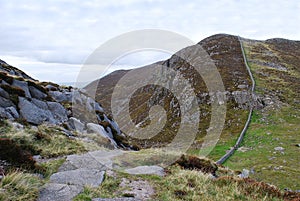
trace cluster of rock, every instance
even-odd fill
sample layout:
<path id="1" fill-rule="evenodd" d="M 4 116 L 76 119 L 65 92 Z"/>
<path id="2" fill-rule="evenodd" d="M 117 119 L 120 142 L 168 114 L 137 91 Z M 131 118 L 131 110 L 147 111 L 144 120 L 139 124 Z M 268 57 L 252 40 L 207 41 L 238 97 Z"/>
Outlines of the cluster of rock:
<path id="1" fill-rule="evenodd" d="M 4 119 L 8 119 L 12 121 L 17 121 L 25 124 L 38 125 L 46 123 L 56 125 L 61 125 L 70 130 L 75 130 L 81 133 L 97 133 L 110 140 L 113 146 L 117 148 L 117 144 L 114 140 L 114 135 L 121 135 L 121 132 L 116 122 L 115 122 L 105 114 L 103 109 L 100 104 L 80 90 L 69 87 L 63 87 L 53 83 L 47 82 L 38 82 L 21 71 L 1 61 L 0 64 L 0 118 Z"/>
<path id="2" fill-rule="evenodd" d="M 67 156 L 66 160 L 58 170 L 58 172 L 50 176 L 49 182 L 42 187 L 38 201 L 51 201 L 72 200 L 77 195 L 83 191 L 85 186 L 98 187 L 102 183 L 106 176 L 110 176 L 114 177 L 117 173 L 111 170 L 116 166 L 117 157 L 124 157 L 128 152 L 117 149 L 109 151 L 103 150 L 94 151 L 79 155 L 76 154 Z M 138 181 L 132 181 L 123 177 L 121 184 L 119 184 L 120 188 L 124 189 L 124 194 L 131 194 L 134 198 L 131 200 L 148 200 L 153 193 L 154 195 L 154 190 L 148 182 L 140 180 Z M 134 168 L 125 169 L 125 172 L 133 175 L 148 174 L 160 176 L 165 176 L 164 168 L 154 165 L 152 166 L 138 166 Z M 126 200 L 126 198 L 120 198 L 120 200 Z"/>

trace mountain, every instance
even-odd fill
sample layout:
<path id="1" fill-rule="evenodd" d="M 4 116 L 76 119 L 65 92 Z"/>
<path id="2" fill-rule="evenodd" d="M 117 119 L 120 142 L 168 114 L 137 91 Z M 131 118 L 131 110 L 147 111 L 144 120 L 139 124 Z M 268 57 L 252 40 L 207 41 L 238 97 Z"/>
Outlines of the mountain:
<path id="1" fill-rule="evenodd" d="M 231 138 L 238 136 L 243 127 L 247 116 L 248 107 L 260 108 L 264 107 L 263 99 L 251 93 L 251 80 L 248 72 L 244 65 L 244 61 L 239 42 L 238 37 L 229 35 L 220 34 L 205 39 L 199 43 L 203 48 L 209 54 L 222 78 L 225 89 L 224 93 L 227 101 L 227 113 L 225 125 L 222 138 L 227 136 Z M 180 124 L 178 112 L 179 108 L 174 108 L 170 107 L 170 102 L 176 102 L 176 98 L 169 94 L 165 95 L 163 89 L 157 88 L 157 86 L 153 86 L 138 90 L 131 99 L 130 106 L 134 112 L 130 114 L 135 124 L 142 124 L 148 121 L 147 117 L 150 107 L 155 104 L 161 105 L 168 112 L 168 125 L 156 136 L 148 140 L 141 140 L 133 139 L 131 140 L 143 147 L 163 146 L 172 140 Z M 195 46 L 183 49 L 166 61 L 161 62 L 161 65 L 165 66 L 179 72 L 184 77 L 190 81 L 195 92 L 199 103 L 200 115 L 199 127 L 196 141 L 194 142 L 193 149 L 198 150 L 209 127 L 209 122 L 211 118 L 211 113 L 209 105 L 212 98 L 209 93 L 204 81 L 200 75 L 185 61 L 177 56 L 179 54 L 186 54 L 185 51 L 192 51 L 197 48 L 197 44 Z M 116 71 L 96 81 L 85 87 L 88 93 L 97 88 L 96 96 L 96 100 L 100 101 L 110 114 L 111 111 L 110 106 L 112 93 L 116 84 L 128 71 Z M 154 68 L 150 65 L 144 68 Z"/>
<path id="2" fill-rule="evenodd" d="M 272 39 L 264 41 L 251 40 L 230 35 L 219 34 L 204 39 L 196 45 L 184 48 L 166 60 L 133 70 L 126 71 L 122 70 L 114 72 L 90 84 L 84 90 L 36 80 L 20 70 L 0 60 L 0 200 L 100 200 L 110 198 L 109 200 L 200 200 L 300 200 L 299 165 L 299 130 L 300 106 L 299 95 L 300 61 L 299 42 L 282 39 Z M 210 139 L 205 137 L 222 126 L 223 116 L 225 118 L 220 137 Z M 184 154 L 181 149 L 188 138 L 192 139 L 190 148 Z M 222 164 L 214 162 L 233 150 L 233 154 Z M 121 107 L 129 106 L 129 118 Z M 215 108 L 226 109 L 226 116 L 222 111 L 215 114 Z M 128 130 L 129 119 L 134 123 L 134 129 Z M 214 87 L 221 80 L 225 87 Z M 198 69 L 196 64 L 202 64 L 207 67 Z M 114 106 L 110 107 L 111 99 L 115 98 Z M 209 152 L 208 158 L 198 156 Z M 214 142 L 218 140 L 218 144 L 209 144 L 210 140 Z M 196 129 L 196 136 L 189 136 Z M 168 150 L 168 144 L 176 145 Z M 92 93 L 96 90 L 96 101 Z M 216 124 L 209 124 L 212 118 Z M 127 89 L 135 89 L 129 94 Z M 178 139 L 178 131 L 183 131 Z M 166 112 L 162 113 L 162 107 Z"/>
<path id="3" fill-rule="evenodd" d="M 225 87 L 224 93 L 226 102 L 226 119 L 219 142 L 210 154 L 209 157 L 215 160 L 219 159 L 230 147 L 234 147 L 236 141 L 244 127 L 249 113 L 249 109 L 254 109 L 245 138 L 238 150 L 225 164 L 234 169 L 241 169 L 246 168 L 252 170 L 253 177 L 278 185 L 282 188 L 300 189 L 298 168 L 300 160 L 297 155 L 299 151 L 297 133 L 299 134 L 299 110 L 300 68 L 299 61 L 300 57 L 299 48 L 300 42 L 283 39 L 272 39 L 261 41 L 247 39 L 225 34 L 217 34 L 198 42 L 207 53 L 213 61 L 221 77 Z M 162 147 L 170 143 L 178 131 L 181 119 L 177 101 L 170 91 L 166 90 L 161 87 L 152 85 L 141 88 L 135 91 L 130 99 L 119 100 L 119 104 L 129 104 L 130 117 L 137 126 L 144 127 L 150 124 L 149 113 L 151 107 L 158 104 L 166 110 L 167 122 L 157 135 L 151 136 L 147 139 L 136 138 L 127 132 L 127 137 L 132 144 L 138 144 L 141 148 Z M 147 71 L 158 64 L 174 70 L 187 79 L 192 86 L 197 97 L 197 101 L 200 112 L 200 120 L 197 135 L 188 153 L 198 153 L 210 128 L 211 112 L 212 99 L 218 99 L 217 93 L 209 94 L 204 81 L 191 65 L 176 55 L 190 54 L 190 58 L 198 56 L 191 53 L 197 49 L 196 45 L 181 50 L 167 60 L 140 68 L 140 72 Z M 113 113 L 110 107 L 113 92 L 121 79 L 131 71 L 119 70 L 91 83 L 85 87 L 88 93 L 96 91 L 96 100 L 101 102 L 109 114 Z M 245 62 L 249 65 L 256 84 L 254 91 L 251 90 L 252 84 L 250 75 L 246 67 Z M 143 79 L 136 74 L 136 83 Z M 242 47 L 245 51 L 245 61 L 243 56 Z M 123 130 L 126 126 L 122 127 L 123 123 L 119 129 Z M 171 79 L 174 85 L 177 81 Z M 280 152 L 275 150 L 285 150 Z"/>

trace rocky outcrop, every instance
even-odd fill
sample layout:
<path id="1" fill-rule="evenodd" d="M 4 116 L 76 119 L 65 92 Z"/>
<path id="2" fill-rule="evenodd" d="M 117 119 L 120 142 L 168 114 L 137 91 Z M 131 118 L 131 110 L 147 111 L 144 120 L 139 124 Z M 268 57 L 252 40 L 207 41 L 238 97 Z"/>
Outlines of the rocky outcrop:
<path id="1" fill-rule="evenodd" d="M 34 80 L 34 79 L 22 71 L 6 63 L 5 61 L 1 60 L 0 61 L 0 71 L 8 73 L 10 75 L 22 77 L 22 78 L 27 79 Z"/>
<path id="2" fill-rule="evenodd" d="M 18 69 L 9 65 L 1 60 L 0 65 L 0 118 L 5 119 L 9 119 L 13 121 L 17 121 L 33 125 L 47 124 L 62 125 L 70 130 L 76 131 L 80 134 L 84 134 L 95 133 L 111 141 L 111 145 L 116 148 L 118 145 L 114 139 L 114 135 L 120 135 L 121 133 L 116 122 L 105 114 L 104 110 L 101 105 L 82 91 L 71 87 L 63 87 L 50 82 L 39 82 Z"/>

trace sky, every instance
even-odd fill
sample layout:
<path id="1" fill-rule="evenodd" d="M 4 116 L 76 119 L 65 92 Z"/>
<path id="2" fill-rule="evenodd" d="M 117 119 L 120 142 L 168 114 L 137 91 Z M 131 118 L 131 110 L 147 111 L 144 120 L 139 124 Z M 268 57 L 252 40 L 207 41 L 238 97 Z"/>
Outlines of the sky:
<path id="1" fill-rule="evenodd" d="M 124 33 L 141 29 L 162 29 L 178 33 L 198 42 L 208 36 L 219 33 L 225 33 L 237 35 L 247 38 L 264 40 L 277 37 L 295 40 L 300 40 L 300 1 L 296 0 L 285 1 L 279 0 L 243 0 L 217 0 L 213 1 L 203 0 L 193 0 L 184 2 L 183 0 L 112 0 L 108 1 L 98 0 L 87 1 L 77 0 L 45 0 L 41 1 L 35 0 L 0 0 L 0 58 L 10 64 L 19 68 L 35 78 L 44 81 L 52 81 L 58 83 L 64 83 L 75 82 L 84 62 L 93 51 L 102 44 L 112 38 Z M 111 70 L 130 68 L 147 64 L 170 57 L 169 55 L 150 51 L 142 53 L 130 55 L 126 58 L 119 60 Z"/>

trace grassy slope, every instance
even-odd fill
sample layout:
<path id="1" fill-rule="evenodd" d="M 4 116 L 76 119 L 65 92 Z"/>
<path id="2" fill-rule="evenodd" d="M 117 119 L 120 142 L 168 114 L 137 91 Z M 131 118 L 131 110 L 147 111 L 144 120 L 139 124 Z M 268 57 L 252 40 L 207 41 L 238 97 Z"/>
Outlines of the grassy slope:
<path id="1" fill-rule="evenodd" d="M 245 152 L 238 151 L 224 164 L 233 169 L 240 170 L 244 168 L 255 170 L 252 177 L 278 186 L 281 188 L 289 188 L 295 190 L 300 189 L 300 172 L 299 168 L 300 164 L 300 148 L 294 145 L 299 144 L 300 120 L 300 109 L 297 103 L 298 96 L 295 92 L 299 91 L 299 85 L 291 81 L 295 79 L 300 79 L 299 72 L 293 63 L 283 63 L 289 71 L 281 71 L 265 66 L 259 65 L 254 61 L 260 60 L 264 61 L 266 58 L 258 56 L 259 51 L 264 47 L 275 54 L 281 64 L 282 64 L 283 53 L 278 51 L 275 47 L 270 44 L 260 42 L 254 43 L 244 42 L 250 66 L 256 80 L 257 86 L 256 92 L 266 94 L 278 96 L 280 100 L 274 100 L 275 104 L 266 108 L 261 111 L 255 111 L 253 118 L 242 145 L 251 149 Z M 273 150 L 276 147 L 282 147 L 286 150 L 282 152 Z M 267 71 L 270 76 L 264 76 Z M 262 44 L 262 48 L 258 49 Z"/>
<path id="2" fill-rule="evenodd" d="M 262 183 L 258 183 L 250 180 L 239 179 L 225 176 L 215 180 L 211 179 L 211 177 L 195 170 L 184 170 L 177 166 L 169 166 L 167 176 L 163 177 L 147 175 L 140 175 L 138 176 L 130 175 L 120 172 L 116 172 L 114 176 L 106 176 L 105 180 L 101 186 L 97 188 L 86 187 L 83 192 L 74 199 L 77 201 L 89 201 L 93 198 L 98 197 L 110 198 L 131 196 L 123 192 L 125 190 L 129 190 L 126 186 L 120 187 L 123 177 L 131 181 L 147 181 L 155 188 L 155 193 L 152 197 L 153 200 L 191 200 L 200 201 L 222 200 L 226 201 L 233 200 L 282 200 L 283 196 L 277 189 L 266 185 Z"/>

